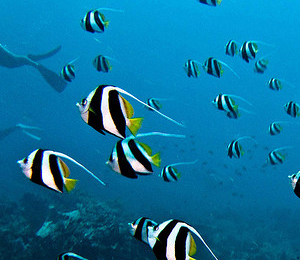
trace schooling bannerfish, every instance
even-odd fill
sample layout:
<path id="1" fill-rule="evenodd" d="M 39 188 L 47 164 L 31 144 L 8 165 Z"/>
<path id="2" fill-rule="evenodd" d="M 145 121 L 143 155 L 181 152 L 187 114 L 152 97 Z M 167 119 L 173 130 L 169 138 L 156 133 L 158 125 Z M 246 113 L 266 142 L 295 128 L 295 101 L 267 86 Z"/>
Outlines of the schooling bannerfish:
<path id="1" fill-rule="evenodd" d="M 248 64 L 250 59 L 255 59 L 256 55 L 256 54 L 258 51 L 258 47 L 256 43 L 257 42 L 251 41 L 248 41 L 244 42 L 240 49 L 240 54 L 243 60 L 245 60 Z"/>
<path id="2" fill-rule="evenodd" d="M 97 71 L 101 72 L 108 73 L 112 68 L 109 62 L 108 58 L 102 55 L 99 55 L 95 57 L 93 61 L 93 64 Z"/>
<path id="3" fill-rule="evenodd" d="M 298 117 L 300 116 L 300 112 L 299 111 L 300 107 L 298 103 L 291 101 L 289 102 L 287 102 L 284 106 L 284 110 L 285 108 L 286 113 L 292 117 Z"/>
<path id="4" fill-rule="evenodd" d="M 156 226 L 157 224 L 156 222 L 148 218 L 142 217 L 136 220 L 131 223 L 129 223 L 130 227 L 130 233 L 137 239 L 143 242 L 148 244 L 148 227 L 152 226 Z"/>
<path id="5" fill-rule="evenodd" d="M 96 10 L 92 10 L 87 12 L 80 22 L 81 27 L 86 31 L 93 33 L 97 32 L 99 33 L 103 33 L 106 27 L 107 28 L 109 24 L 109 21 L 106 20 L 104 15 L 97 10 L 99 9 Z"/>
<path id="6" fill-rule="evenodd" d="M 252 137 L 248 136 L 244 136 L 232 141 L 227 147 L 227 155 L 231 158 L 236 157 L 234 158 L 239 158 L 244 155 L 245 152 L 244 151 L 242 148 L 242 147 L 239 142 L 242 140 L 246 139 L 250 139 L 256 142 Z"/>
<path id="7" fill-rule="evenodd" d="M 63 79 L 68 82 L 72 82 L 75 78 L 75 66 L 72 64 L 79 58 L 77 58 L 75 59 L 64 66 L 61 71 L 60 74 Z"/>
<path id="8" fill-rule="evenodd" d="M 62 157 L 68 159 L 82 168 L 86 171 L 102 184 L 105 185 L 105 183 L 103 182 L 91 172 L 82 165 L 76 161 L 72 158 L 62 153 L 49 150 L 38 149 L 35 150 L 22 160 L 19 160 L 18 163 L 22 169 L 25 176 L 35 183 L 58 192 L 63 193 L 63 187 L 68 192 L 75 188 L 77 180 L 72 179 L 68 179 L 70 174 L 68 166 L 58 157 Z"/>
<path id="9" fill-rule="evenodd" d="M 300 179 L 299 181 L 300 175 L 300 171 L 299 171 L 295 174 L 291 174 L 293 175 L 287 176 L 290 178 L 290 182 L 295 194 L 296 194 L 296 196 L 300 198 Z"/>
<path id="10" fill-rule="evenodd" d="M 218 260 L 212 251 L 205 242 L 199 233 L 192 227 L 186 223 L 179 220 L 172 219 L 164 222 L 158 225 L 148 227 L 148 238 L 149 244 L 158 260 L 185 260 L 189 259 L 192 260 L 191 256 L 196 253 L 196 245 L 191 233 L 191 232 L 195 234 L 202 242 L 216 260 Z"/>
<path id="11" fill-rule="evenodd" d="M 184 69 L 187 74 L 188 77 L 193 77 L 198 78 L 198 77 L 200 74 L 199 65 L 198 67 L 198 62 L 194 60 L 189 59 L 189 60 L 186 61 L 184 65 Z"/>
<path id="12" fill-rule="evenodd" d="M 149 98 L 148 100 L 147 98 L 147 103 L 151 108 L 147 108 L 151 111 L 153 110 L 152 107 L 153 108 L 159 111 L 162 107 L 162 105 L 159 101 L 159 99 L 153 98 Z"/>
<path id="13" fill-rule="evenodd" d="M 284 161 L 286 157 L 286 155 L 280 151 L 287 149 L 292 148 L 291 146 L 286 146 L 284 147 L 278 148 L 271 151 L 268 155 L 267 162 L 268 162 L 272 165 L 282 164 Z"/>
<path id="14" fill-rule="evenodd" d="M 262 73 L 260 74 L 264 73 L 267 68 L 268 62 L 269 61 L 263 58 L 260 59 L 255 62 L 254 69 L 254 71 L 258 73 Z"/>
<path id="15" fill-rule="evenodd" d="M 238 49 L 237 44 L 234 40 L 230 40 L 226 43 L 225 48 L 225 54 L 233 57 L 234 56 L 237 54 L 238 54 Z"/>

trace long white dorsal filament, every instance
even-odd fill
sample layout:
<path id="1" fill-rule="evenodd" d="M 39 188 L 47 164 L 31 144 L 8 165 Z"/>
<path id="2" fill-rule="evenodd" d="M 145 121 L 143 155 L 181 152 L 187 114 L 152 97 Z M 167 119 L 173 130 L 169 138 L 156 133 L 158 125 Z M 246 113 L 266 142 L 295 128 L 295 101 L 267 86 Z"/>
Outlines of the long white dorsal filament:
<path id="1" fill-rule="evenodd" d="M 245 102 L 251 106 L 252 106 L 252 103 L 248 101 L 242 97 L 237 95 L 229 94 L 225 94 L 223 95 L 228 95 L 230 97 L 236 98 L 241 100 Z"/>
<path id="2" fill-rule="evenodd" d="M 272 153 L 277 152 L 281 150 L 290 149 L 294 147 L 290 146 L 283 146 L 285 147 L 278 148 L 273 150 Z"/>
<path id="3" fill-rule="evenodd" d="M 128 92 L 118 87 L 114 87 L 115 89 L 121 93 L 122 93 L 129 96 L 142 104 L 147 107 L 154 111 L 160 115 L 164 117 L 170 121 L 182 127 L 186 127 L 186 126 L 165 115 L 159 111 L 145 103 L 134 96 Z"/>
<path id="4" fill-rule="evenodd" d="M 106 11 L 119 12 L 123 12 L 125 11 L 120 9 L 106 8 L 98 8 L 95 10 L 102 11 Z"/>
<path id="5" fill-rule="evenodd" d="M 81 57 L 78 57 L 76 58 L 67 64 L 70 65 L 72 64 L 79 59 Z"/>
<path id="6" fill-rule="evenodd" d="M 205 246 L 216 260 L 218 260 L 218 259 L 213 252 L 206 243 L 202 237 L 198 232 L 197 230 L 187 224 L 185 224 L 187 228 L 191 230 L 192 232 L 196 234 Z"/>
<path id="7" fill-rule="evenodd" d="M 41 140 L 41 138 L 35 135 L 30 133 L 27 131 L 23 129 L 22 128 L 22 132 L 32 138 L 39 141 Z"/>
<path id="8" fill-rule="evenodd" d="M 190 165 L 194 164 L 200 160 L 198 159 L 196 160 L 195 160 L 191 162 L 181 162 L 168 165 L 174 167 L 176 166 L 183 165 Z"/>
<path id="9" fill-rule="evenodd" d="M 230 70 L 231 70 L 231 71 L 236 77 L 240 78 L 240 77 L 230 66 L 223 62 L 219 60 L 216 61 L 218 62 L 226 67 Z"/>
<path id="10" fill-rule="evenodd" d="M 240 141 L 244 139 L 249 139 L 253 141 L 257 144 L 257 142 L 253 137 L 249 136 L 244 136 L 239 138 L 238 138 L 234 141 Z"/>
<path id="11" fill-rule="evenodd" d="M 65 158 L 71 161 L 83 169 L 87 172 L 98 181 L 103 185 L 105 186 L 106 184 L 90 171 L 85 167 L 72 158 L 64 154 L 59 152 L 52 151 L 50 152 L 57 156 Z"/>
<path id="12" fill-rule="evenodd" d="M 17 125 L 16 123 L 16 126 L 21 128 L 22 129 L 27 129 L 38 130 L 42 130 L 42 129 L 38 127 L 30 126 L 18 123 Z"/>
<path id="13" fill-rule="evenodd" d="M 138 134 L 134 137 L 134 136 L 128 138 L 137 138 L 141 137 L 154 136 L 156 135 L 157 136 L 172 137 L 179 138 L 186 138 L 186 136 L 185 135 L 171 134 L 164 133 L 158 132 L 148 132 L 150 133 Z"/>

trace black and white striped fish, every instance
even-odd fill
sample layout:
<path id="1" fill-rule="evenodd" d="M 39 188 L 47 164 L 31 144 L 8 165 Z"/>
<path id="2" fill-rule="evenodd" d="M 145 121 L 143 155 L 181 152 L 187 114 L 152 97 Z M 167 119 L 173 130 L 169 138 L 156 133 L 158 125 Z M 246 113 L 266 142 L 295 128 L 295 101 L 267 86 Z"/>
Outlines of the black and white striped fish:
<path id="1" fill-rule="evenodd" d="M 203 66 L 204 70 L 209 74 L 219 78 L 223 75 L 223 71 L 221 65 L 221 63 L 216 59 L 212 57 L 210 57 L 204 62 Z"/>
<path id="2" fill-rule="evenodd" d="M 268 131 L 270 134 L 271 135 L 278 135 L 282 130 L 283 129 L 279 122 L 275 122 L 271 123 L 268 129 Z"/>
<path id="3" fill-rule="evenodd" d="M 99 55 L 95 57 L 93 61 L 93 64 L 97 71 L 101 72 L 105 72 L 105 73 L 109 72 L 112 68 L 109 62 L 108 58 L 102 55 Z"/>
<path id="4" fill-rule="evenodd" d="M 290 148 L 293 148 L 290 146 L 285 146 L 287 147 L 283 147 L 272 150 L 268 155 L 267 162 L 269 162 L 271 165 L 282 164 L 286 158 L 286 154 L 280 151 Z"/>
<path id="5" fill-rule="evenodd" d="M 76 260 L 75 259 L 83 260 L 87 260 L 89 259 L 80 256 L 74 253 L 70 252 L 66 252 L 61 254 L 57 257 L 57 260 L 74 260 L 72 259 Z"/>
<path id="6" fill-rule="evenodd" d="M 116 136 L 120 138 L 126 138 L 126 125 L 134 136 L 141 126 L 143 118 L 132 118 L 134 111 L 130 103 L 120 95 L 120 91 L 123 93 L 128 93 L 121 89 L 114 86 L 108 85 L 100 85 L 85 98 L 81 102 L 76 104 L 79 108 L 80 113 L 83 120 L 89 125 L 102 134 L 105 134 L 104 131 Z"/>
<path id="7" fill-rule="evenodd" d="M 26 157 L 22 160 L 19 160 L 18 163 L 22 169 L 25 176 L 35 183 L 58 192 L 63 193 L 63 189 L 64 187 L 68 193 L 75 187 L 77 180 L 72 179 L 68 179 L 70 174 L 69 170 L 67 166 L 59 157 L 65 158 L 73 162 L 85 170 L 89 173 L 102 184 L 106 185 L 91 172 L 82 165 L 76 161 L 72 158 L 62 153 L 49 150 L 37 149 L 31 153 Z"/>
<path id="8" fill-rule="evenodd" d="M 184 65 L 184 69 L 187 74 L 188 77 L 193 77 L 198 78 L 198 77 L 200 74 L 199 65 L 198 67 L 198 62 L 194 60 L 189 59 L 189 60 L 186 61 Z"/>
<path id="9" fill-rule="evenodd" d="M 296 196 L 300 198 L 300 171 L 299 171 L 295 174 L 291 174 L 293 175 L 287 176 L 290 178 L 290 182 L 295 194 L 296 194 Z"/>
<path id="10" fill-rule="evenodd" d="M 152 107 L 153 108 L 159 111 L 162 107 L 162 105 L 159 101 L 158 99 L 154 98 L 150 98 L 148 99 L 147 100 L 147 104 L 152 108 L 148 108 L 147 106 L 148 109 L 153 111 L 153 110 Z"/>
<path id="11" fill-rule="evenodd" d="M 86 31 L 93 33 L 97 32 L 102 33 L 104 32 L 105 28 L 107 28 L 109 24 L 109 21 L 105 20 L 105 19 L 104 15 L 97 10 L 92 10 L 88 12 L 87 12 L 80 22 L 81 27 Z"/>
<path id="12" fill-rule="evenodd" d="M 238 54 L 238 50 L 237 43 L 233 40 L 229 40 L 225 46 L 225 54 L 233 57 L 234 55 Z"/>
<path id="13" fill-rule="evenodd" d="M 284 110 L 285 108 L 286 113 L 292 117 L 298 117 L 300 116 L 300 112 L 299 111 L 300 107 L 298 103 L 291 101 L 287 102 L 284 106 Z"/>
<path id="14" fill-rule="evenodd" d="M 230 95 L 226 94 L 219 94 L 212 102 L 215 106 L 217 108 L 220 110 L 221 110 L 238 115 L 238 107 L 235 103 L 235 102 Z"/>
<path id="15" fill-rule="evenodd" d="M 114 171 L 126 177 L 135 179 L 138 178 L 138 175 L 148 175 L 153 173 L 152 164 L 159 167 L 161 162 L 160 155 L 159 153 L 152 155 L 152 151 L 150 147 L 143 143 L 137 141 L 131 137 L 126 138 L 126 139 L 118 141 L 113 149 L 111 154 L 107 163 Z"/>
<path id="16" fill-rule="evenodd" d="M 167 165 L 162 169 L 160 174 L 159 177 L 161 177 L 164 181 L 169 182 L 175 182 L 179 180 L 177 179 L 181 177 L 181 175 L 177 170 L 176 168 L 171 165 Z"/>
<path id="17" fill-rule="evenodd" d="M 164 222 L 156 226 L 152 226 L 148 227 L 148 238 L 149 244 L 158 260 L 182 260 L 193 259 L 190 257 L 196 253 L 196 245 L 191 233 L 193 233 L 202 241 L 205 246 L 216 260 L 218 260 L 212 251 L 205 242 L 199 233 L 192 227 L 186 223 L 182 221 L 172 219 Z"/>
<path id="18" fill-rule="evenodd" d="M 271 78 L 268 82 L 269 83 L 267 83 L 270 89 L 277 91 L 282 89 L 283 85 L 281 81 L 279 79 L 275 78 Z"/>
<path id="19" fill-rule="evenodd" d="M 70 82 L 75 79 L 75 68 L 73 64 L 68 64 L 66 65 L 65 65 L 61 71 L 61 73 L 60 74 L 63 79 L 69 82 Z"/>
<path id="20" fill-rule="evenodd" d="M 262 73 L 260 74 L 264 73 L 267 68 L 268 62 L 268 60 L 267 60 L 263 58 L 258 60 L 255 63 L 254 67 L 254 71 L 258 73 Z"/>
<path id="21" fill-rule="evenodd" d="M 258 48 L 257 44 L 253 41 L 247 41 L 243 43 L 240 49 L 240 54 L 243 60 L 245 60 L 248 64 L 250 59 L 255 59 L 256 55 L 257 51 L 258 53 Z"/>
<path id="22" fill-rule="evenodd" d="M 239 140 L 235 140 L 231 142 L 227 147 L 227 154 L 230 158 L 235 157 L 235 158 L 239 158 L 244 155 L 244 149 L 243 151 L 241 144 L 240 146 Z"/>
<path id="23" fill-rule="evenodd" d="M 148 244 L 148 227 L 155 226 L 158 224 L 154 221 L 150 219 L 145 217 L 142 217 L 136 220 L 131 223 L 129 223 L 130 227 L 130 233 L 137 239 L 143 242 Z"/>
<path id="24" fill-rule="evenodd" d="M 199 2 L 207 5 L 214 6 L 220 5 L 222 0 L 196 0 Z"/>

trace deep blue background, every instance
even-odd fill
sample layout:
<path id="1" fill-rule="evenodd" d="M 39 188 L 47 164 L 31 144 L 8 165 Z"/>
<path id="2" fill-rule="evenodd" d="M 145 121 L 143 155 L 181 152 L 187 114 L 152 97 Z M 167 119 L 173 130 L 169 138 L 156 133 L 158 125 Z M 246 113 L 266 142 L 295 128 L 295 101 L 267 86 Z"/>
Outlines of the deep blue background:
<path id="1" fill-rule="evenodd" d="M 265 219 L 272 219 L 277 210 L 292 212 L 295 219 L 300 210 L 299 199 L 294 195 L 287 176 L 299 170 L 299 118 L 292 118 L 284 112 L 283 105 L 290 100 L 300 103 L 298 65 L 300 57 L 298 32 L 300 3 L 294 0 L 292 4 L 282 0 L 271 1 L 263 0 L 241 1 L 225 0 L 216 8 L 204 5 L 192 0 L 160 1 L 132 1 L 128 0 L 102 1 L 100 6 L 98 1 L 16 1 L 2 0 L 0 11 L 1 44 L 17 54 L 42 53 L 58 45 L 63 47 L 60 53 L 40 63 L 58 72 L 64 65 L 75 58 L 80 57 L 74 64 L 76 68 L 76 78 L 63 93 L 59 94 L 49 87 L 34 68 L 26 67 L 15 69 L 0 68 L 1 88 L 1 129 L 19 123 L 42 127 L 41 141 L 35 141 L 19 132 L 13 134 L 0 142 L 1 150 L 0 192 L 14 199 L 29 191 L 39 192 L 45 196 L 51 191 L 30 182 L 25 178 L 16 162 L 38 148 L 47 148 L 65 153 L 82 163 L 110 186 L 102 187 L 83 171 L 70 163 L 71 177 L 79 179 L 77 188 L 102 200 L 119 197 L 125 207 L 139 217 L 144 215 L 160 221 L 172 218 L 180 218 L 192 224 L 201 223 L 201 215 L 207 217 L 213 212 L 224 214 L 234 212 L 246 221 L 250 217 L 261 216 Z M 135 109 L 135 117 L 145 117 L 141 133 L 155 131 L 187 135 L 186 139 L 147 137 L 141 140 L 153 148 L 153 153 L 161 151 L 162 165 L 199 159 L 196 165 L 178 167 L 183 177 L 176 183 L 165 183 L 157 177 L 159 169 L 151 176 L 130 180 L 111 171 L 105 164 L 117 139 L 111 135 L 102 136 L 83 122 L 75 105 L 101 83 L 119 86 L 143 100 L 150 97 L 171 98 L 163 103 L 163 112 L 173 118 L 186 124 L 188 128 L 181 128 L 147 110 L 140 104 L 127 97 Z M 255 40 L 273 44 L 275 48 L 259 45 L 258 57 L 270 54 L 268 70 L 262 76 L 253 72 L 254 62 L 246 63 L 239 57 L 229 57 L 224 55 L 224 46 L 230 38 L 240 42 Z M 202 71 L 198 79 L 187 77 L 183 69 L 186 59 L 193 59 L 204 62 L 210 55 L 227 63 L 241 76 L 239 80 L 225 67 L 223 78 L 217 79 Z M 235 94 L 243 97 L 251 102 L 253 106 L 237 101 L 242 106 L 255 114 L 244 113 L 236 120 L 227 118 L 223 112 L 217 110 L 210 102 L 220 93 Z M 87 11 L 99 7 L 107 7 L 124 10 L 124 13 L 103 11 L 110 24 L 104 34 L 93 34 L 83 31 L 78 23 Z M 246 135 L 255 136 L 258 146 L 247 140 L 240 142 L 247 153 L 240 159 L 229 159 L 226 154 L 226 148 L 229 142 L 238 137 Z M 285 162 L 281 165 L 263 167 L 268 154 L 273 149 L 292 144 Z M 111 62 L 113 69 L 108 74 L 98 73 L 92 65 L 93 58 L 100 53 L 117 59 Z M 271 136 L 267 134 L 268 125 L 275 120 L 291 121 L 296 123 L 283 126 L 285 130 L 278 136 Z M 295 88 L 285 85 L 280 92 L 271 91 L 265 83 L 272 77 L 282 78 L 294 84 Z M 281 229 L 285 229 L 286 221 L 282 217 Z"/>

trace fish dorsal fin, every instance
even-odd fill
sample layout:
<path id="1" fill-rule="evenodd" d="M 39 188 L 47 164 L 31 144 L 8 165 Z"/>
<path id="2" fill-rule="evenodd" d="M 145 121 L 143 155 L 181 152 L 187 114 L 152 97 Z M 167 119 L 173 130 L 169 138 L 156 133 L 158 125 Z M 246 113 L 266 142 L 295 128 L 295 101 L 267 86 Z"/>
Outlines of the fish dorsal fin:
<path id="1" fill-rule="evenodd" d="M 137 142 L 146 152 L 150 157 L 152 154 L 152 150 L 147 144 L 143 143 L 137 141 Z"/>
<path id="2" fill-rule="evenodd" d="M 123 102 L 127 116 L 128 118 L 132 118 L 132 117 L 134 114 L 134 110 L 131 104 L 124 98 L 119 94 L 119 95 Z"/>
<path id="3" fill-rule="evenodd" d="M 196 252 L 197 248 L 196 249 L 196 244 L 194 240 L 192 235 L 190 233 L 190 243 L 189 256 L 193 256 Z"/>
<path id="4" fill-rule="evenodd" d="M 69 177 L 70 173 L 70 171 L 68 167 L 64 161 L 62 161 L 59 157 L 58 160 L 61 167 L 63 174 L 63 175 L 65 178 Z"/>
<path id="5" fill-rule="evenodd" d="M 66 191 L 69 192 L 74 189 L 78 180 L 74 179 L 67 179 L 66 177 L 64 184 Z"/>
<path id="6" fill-rule="evenodd" d="M 103 13 L 99 12 L 99 14 L 103 22 L 105 22 L 105 17 Z"/>

